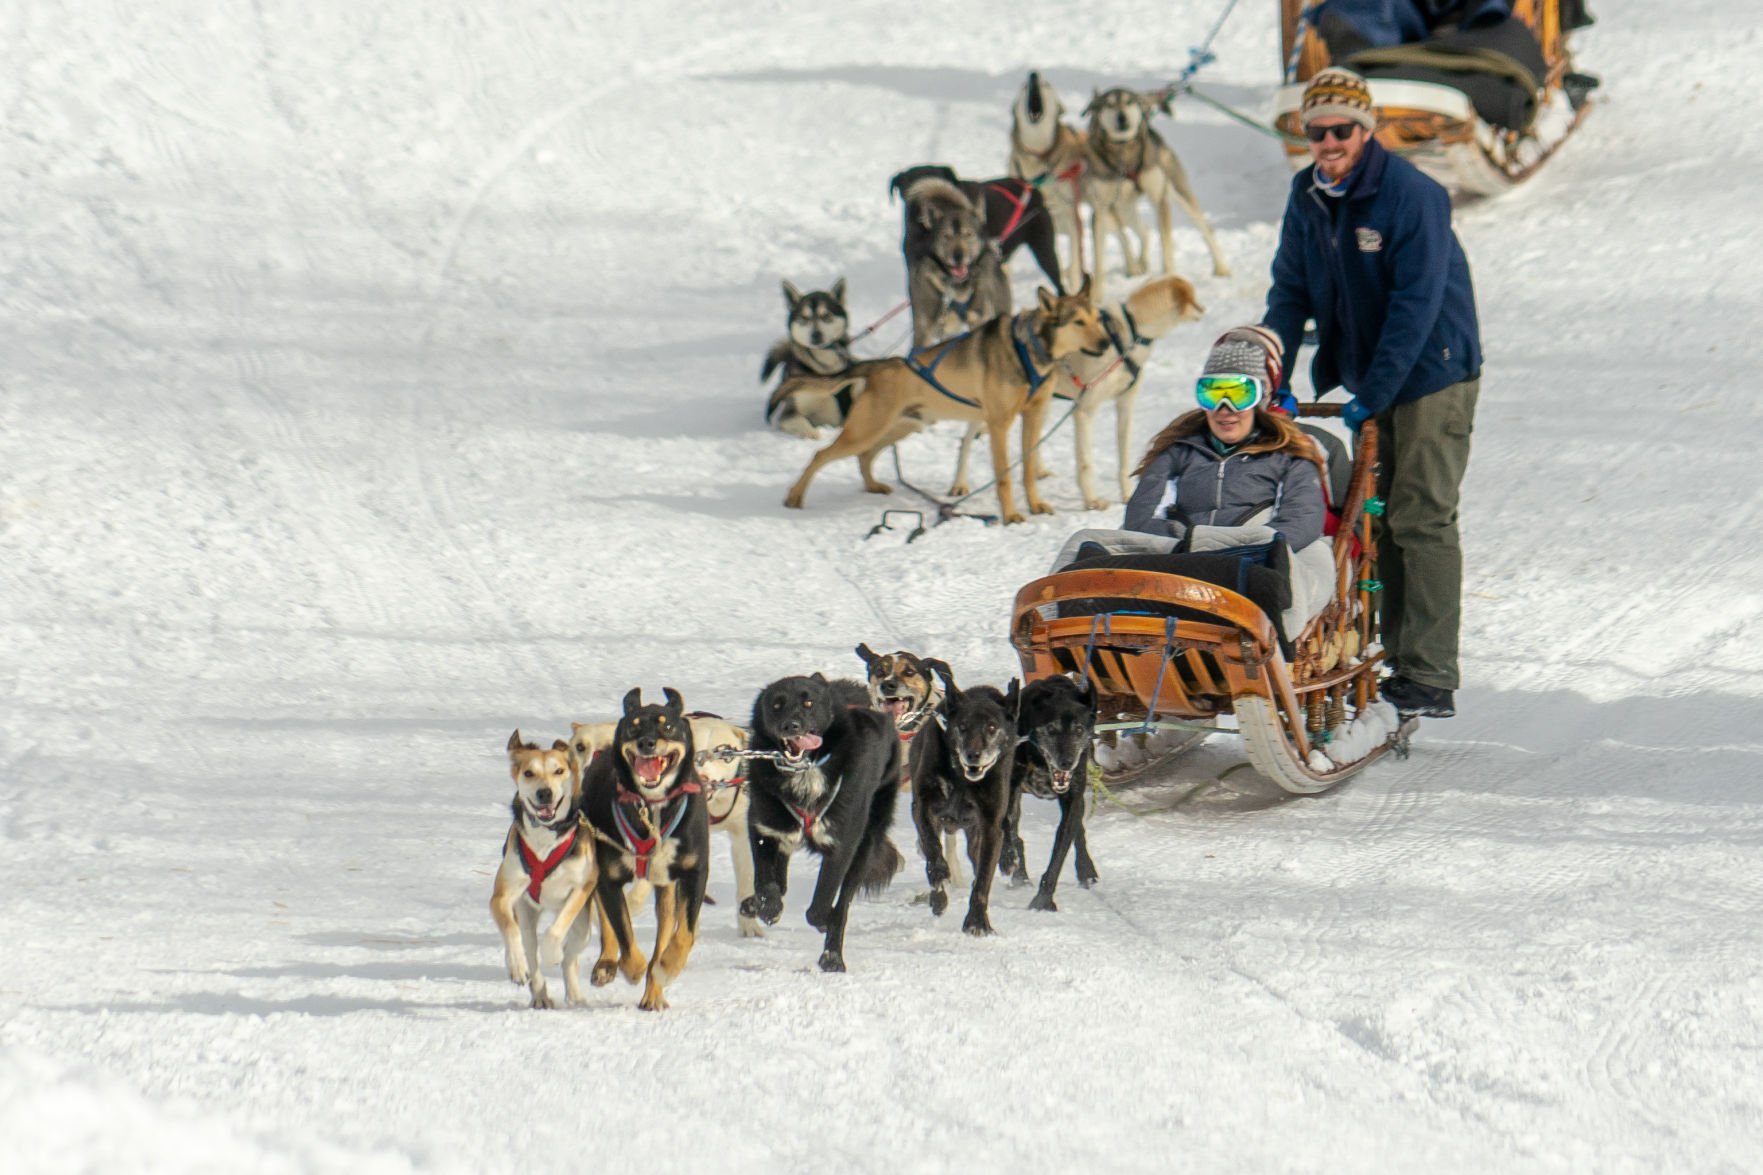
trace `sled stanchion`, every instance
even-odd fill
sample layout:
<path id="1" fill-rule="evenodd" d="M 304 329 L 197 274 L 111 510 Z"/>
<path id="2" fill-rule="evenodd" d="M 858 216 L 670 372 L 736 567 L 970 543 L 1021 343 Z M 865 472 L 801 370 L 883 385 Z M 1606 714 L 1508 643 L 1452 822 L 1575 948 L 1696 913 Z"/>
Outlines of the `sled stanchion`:
<path id="1" fill-rule="evenodd" d="M 880 521 L 867 533 L 866 538 L 871 538 L 885 531 L 891 531 L 895 528 L 889 524 L 889 519 L 895 516 L 914 519 L 914 525 L 905 542 L 911 543 L 926 532 L 923 511 L 903 509 L 884 510 Z"/>

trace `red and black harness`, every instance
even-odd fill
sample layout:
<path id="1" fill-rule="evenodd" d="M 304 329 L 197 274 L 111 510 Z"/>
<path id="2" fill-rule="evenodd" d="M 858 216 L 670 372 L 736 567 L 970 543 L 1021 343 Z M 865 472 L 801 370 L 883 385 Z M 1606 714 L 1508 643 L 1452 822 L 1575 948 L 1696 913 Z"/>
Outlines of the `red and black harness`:
<path id="1" fill-rule="evenodd" d="M 670 789 L 659 801 L 652 802 L 619 786 L 613 814 L 620 836 L 635 861 L 636 879 L 647 879 L 649 861 L 662 841 L 670 838 L 682 822 L 690 804 L 689 795 L 703 791 L 697 780 L 687 780 Z M 635 807 L 650 833 L 647 837 L 642 836 L 626 814 L 626 807 Z M 652 812 L 656 809 L 665 809 L 668 804 L 674 804 L 673 814 L 664 820 L 653 819 Z"/>
<path id="2" fill-rule="evenodd" d="M 570 853 L 576 842 L 578 829 L 573 828 L 546 857 L 541 858 L 528 844 L 517 827 L 515 835 L 519 858 L 530 879 L 526 889 L 528 896 L 535 902 L 539 902 L 542 885 Z"/>

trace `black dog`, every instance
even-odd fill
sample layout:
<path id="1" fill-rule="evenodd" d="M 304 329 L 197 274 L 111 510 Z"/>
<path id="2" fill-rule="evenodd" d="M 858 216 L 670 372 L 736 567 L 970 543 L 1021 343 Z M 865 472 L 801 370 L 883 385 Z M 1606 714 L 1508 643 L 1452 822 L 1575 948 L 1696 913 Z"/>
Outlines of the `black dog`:
<path id="1" fill-rule="evenodd" d="M 843 943 L 849 908 L 859 888 L 874 893 L 887 885 L 904 862 L 888 835 L 900 782 L 899 741 L 890 718 L 868 707 L 867 689 L 854 682 L 831 682 L 817 674 L 784 678 L 766 687 L 755 700 L 749 750 L 777 756 L 753 758 L 747 771 L 750 800 L 748 823 L 755 868 L 755 896 L 742 904 L 741 912 L 775 925 L 781 915 L 791 855 L 803 845 L 824 859 L 806 917 L 809 925 L 826 933 L 819 965 L 823 971 L 844 972 Z"/>
<path id="2" fill-rule="evenodd" d="M 965 833 L 968 857 L 975 872 L 963 930 L 975 936 L 993 933 L 988 911 L 991 882 L 1001 856 L 1017 735 L 1020 688 L 1013 678 L 1007 693 L 988 686 L 959 691 L 947 664 L 934 660 L 927 662 L 943 680 L 944 696 L 933 721 L 914 742 L 912 754 L 912 811 L 932 893 L 929 900 L 932 913 L 940 916 L 947 909 L 950 872 L 940 834 L 959 829 Z"/>
<path id="3" fill-rule="evenodd" d="M 695 771 L 692 733 L 678 692 L 668 687 L 665 706 L 642 705 L 640 688 L 628 691 L 609 752 L 595 756 L 584 783 L 584 813 L 594 837 L 599 876 L 596 892 L 602 936 L 601 954 L 592 971 L 591 983 L 603 987 L 618 970 L 632 983 L 645 966 L 642 951 L 635 946 L 624 885 L 642 879 L 655 886 L 657 937 L 640 1007 L 649 1011 L 667 1008 L 663 990 L 682 971 L 694 943 L 705 894 L 710 853 L 707 807 Z"/>
<path id="4" fill-rule="evenodd" d="M 947 166 L 926 164 L 905 169 L 890 180 L 890 200 L 894 191 L 902 194 L 920 179 L 937 178 L 955 184 L 976 208 L 981 209 L 987 237 L 996 242 L 1001 260 L 1005 262 L 1018 247 L 1026 245 L 1036 262 L 1061 297 L 1064 293 L 1055 246 L 1053 224 L 1040 190 L 1026 180 L 1004 177 L 981 181 L 963 181 Z M 904 246 L 909 257 L 913 255 L 914 219 L 908 214 Z"/>
<path id="5" fill-rule="evenodd" d="M 1092 686 L 1080 688 L 1066 677 L 1056 676 L 1033 682 L 1023 690 L 1018 728 L 1020 740 L 1012 774 L 1005 852 L 998 868 L 1011 876 L 1012 886 L 1026 884 L 1025 849 L 1020 833 L 1021 798 L 1024 792 L 1060 803 L 1061 814 L 1051 858 L 1029 908 L 1056 912 L 1055 890 L 1068 850 L 1076 845 L 1076 876 L 1081 887 L 1089 888 L 1099 877 L 1087 849 L 1084 816 L 1097 702 Z"/>

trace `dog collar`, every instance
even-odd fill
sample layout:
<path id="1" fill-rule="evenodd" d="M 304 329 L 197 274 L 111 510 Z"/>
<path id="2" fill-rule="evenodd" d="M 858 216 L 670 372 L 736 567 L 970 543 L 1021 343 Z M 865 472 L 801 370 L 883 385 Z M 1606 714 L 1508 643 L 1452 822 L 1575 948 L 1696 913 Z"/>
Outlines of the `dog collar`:
<path id="1" fill-rule="evenodd" d="M 575 845 L 577 829 L 572 829 L 548 856 L 542 859 L 530 848 L 524 837 L 517 832 L 516 837 L 520 859 L 530 879 L 527 889 L 528 896 L 535 902 L 539 901 L 543 883 Z"/>
<path id="2" fill-rule="evenodd" d="M 664 806 L 683 795 L 702 792 L 702 787 L 694 778 L 678 784 L 658 799 L 650 800 L 635 792 L 628 790 L 620 783 L 617 790 L 617 797 L 620 805 L 641 805 L 651 807 L 659 807 Z"/>

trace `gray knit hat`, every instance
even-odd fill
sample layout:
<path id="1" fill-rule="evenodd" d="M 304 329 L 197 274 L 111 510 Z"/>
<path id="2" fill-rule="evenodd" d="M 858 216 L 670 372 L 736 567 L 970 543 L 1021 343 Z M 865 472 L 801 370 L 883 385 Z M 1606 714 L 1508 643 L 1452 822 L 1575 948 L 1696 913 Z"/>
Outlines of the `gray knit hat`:
<path id="1" fill-rule="evenodd" d="M 1282 383 L 1281 345 L 1277 336 L 1266 327 L 1257 325 L 1232 328 L 1217 339 L 1207 357 L 1200 376 L 1223 374 L 1247 375 L 1268 381 L 1269 389 L 1277 389 Z"/>
<path id="2" fill-rule="evenodd" d="M 1361 75 L 1344 67 L 1331 66 L 1317 73 L 1306 86 L 1300 108 L 1300 123 L 1307 127 L 1314 117 L 1341 117 L 1357 122 L 1368 131 L 1376 132 L 1377 120 L 1368 85 Z"/>

